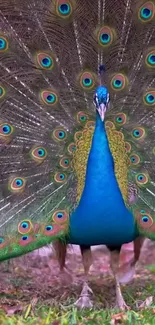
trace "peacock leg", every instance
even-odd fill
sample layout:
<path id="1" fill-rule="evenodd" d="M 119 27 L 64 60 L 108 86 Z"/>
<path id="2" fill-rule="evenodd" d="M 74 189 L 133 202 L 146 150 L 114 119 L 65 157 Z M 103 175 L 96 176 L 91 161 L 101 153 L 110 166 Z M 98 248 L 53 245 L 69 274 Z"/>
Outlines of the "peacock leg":
<path id="1" fill-rule="evenodd" d="M 80 246 L 82 256 L 82 260 L 84 268 L 85 273 L 84 278 L 83 286 L 82 291 L 79 298 L 75 303 L 75 306 L 82 309 L 85 308 L 92 308 L 93 306 L 93 305 L 90 299 L 90 293 L 93 293 L 91 289 L 88 285 L 88 277 L 89 269 L 92 263 L 92 258 L 90 246 Z"/>
<path id="2" fill-rule="evenodd" d="M 65 263 L 66 263 L 67 246 L 66 244 L 59 240 L 58 240 L 53 243 L 53 247 L 55 251 L 57 259 L 59 264 L 60 270 L 60 275 L 62 275 L 63 279 L 66 283 L 71 283 L 72 281 L 72 277 L 70 272 L 67 267 Z"/>
<path id="3" fill-rule="evenodd" d="M 118 250 L 113 250 L 115 251 L 111 251 L 111 269 L 112 269 L 115 281 L 116 291 L 116 307 L 122 310 L 128 310 L 129 308 L 125 302 L 122 294 L 120 285 L 118 276 L 119 262 L 119 255 L 120 251 Z"/>
<path id="4" fill-rule="evenodd" d="M 139 237 L 135 239 L 134 244 L 134 256 L 133 260 L 129 263 L 125 263 L 124 266 L 123 264 L 119 273 L 119 282 L 122 284 L 126 284 L 130 282 L 133 279 L 136 272 L 135 271 L 136 264 L 139 259 L 141 251 L 141 249 L 145 239 L 144 237 Z"/>

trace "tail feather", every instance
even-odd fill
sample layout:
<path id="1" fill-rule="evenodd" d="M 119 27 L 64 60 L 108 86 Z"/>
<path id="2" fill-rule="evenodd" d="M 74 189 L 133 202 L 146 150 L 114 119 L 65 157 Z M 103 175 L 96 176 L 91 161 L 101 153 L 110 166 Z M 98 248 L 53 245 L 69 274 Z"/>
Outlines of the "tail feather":
<path id="1" fill-rule="evenodd" d="M 155 80 L 154 76 L 155 40 L 154 30 L 155 2 L 133 1 L 94 1 L 72 0 L 63 1 L 58 0 L 32 1 L 7 0 L 1 3 L 0 18 L 0 66 L 1 70 L 0 85 L 0 156 L 1 160 L 0 175 L 0 235 L 1 259 L 17 255 L 41 246 L 58 237 L 65 238 L 68 228 L 70 212 L 77 206 L 77 177 L 73 159 L 76 147 L 80 146 L 88 153 L 91 140 L 91 132 L 95 114 L 93 103 L 93 95 L 95 87 L 99 84 L 104 82 L 110 91 L 111 107 L 107 115 L 107 119 L 116 130 L 124 134 L 124 144 L 129 155 L 130 165 L 128 177 L 134 188 L 138 188 L 135 202 L 129 205 L 137 218 L 140 231 L 149 237 L 155 238 L 154 224 L 155 220 L 155 184 L 154 167 L 155 147 L 153 139 L 155 138 L 154 118 L 155 108 Z M 153 222 L 149 228 L 144 227 L 138 212 L 142 210 L 146 210 Z M 99 76 L 98 68 L 106 66 L 106 72 Z M 84 175 L 87 161 L 80 171 Z M 140 208 L 144 205 L 145 209 Z"/>

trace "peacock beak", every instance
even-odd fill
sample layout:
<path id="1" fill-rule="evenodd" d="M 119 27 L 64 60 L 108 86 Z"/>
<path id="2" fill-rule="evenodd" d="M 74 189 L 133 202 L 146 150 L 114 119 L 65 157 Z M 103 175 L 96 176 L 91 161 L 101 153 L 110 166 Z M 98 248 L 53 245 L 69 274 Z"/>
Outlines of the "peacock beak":
<path id="1" fill-rule="evenodd" d="M 104 122 L 105 113 L 107 109 L 107 105 L 103 103 L 101 103 L 98 108 L 98 112 L 103 123 L 103 120 Z"/>

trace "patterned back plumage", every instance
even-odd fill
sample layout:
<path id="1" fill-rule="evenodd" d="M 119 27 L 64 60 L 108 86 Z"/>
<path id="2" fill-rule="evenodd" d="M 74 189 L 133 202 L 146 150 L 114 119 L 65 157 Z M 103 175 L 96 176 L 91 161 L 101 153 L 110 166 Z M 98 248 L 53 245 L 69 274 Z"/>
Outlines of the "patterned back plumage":
<path id="1" fill-rule="evenodd" d="M 140 232 L 153 239 L 155 238 L 155 175 L 154 171 L 155 151 L 155 130 L 154 126 L 155 108 L 155 1 L 112 1 L 100 0 L 96 1 L 78 0 L 35 0 L 31 1 L 7 0 L 1 3 L 0 14 L 0 160 L 0 260 L 25 253 L 48 243 L 57 238 L 65 238 L 69 228 L 69 217 L 78 205 L 84 185 L 87 162 L 94 130 L 95 112 L 93 101 L 94 92 L 97 86 L 104 83 L 110 92 L 110 107 L 106 114 L 106 126 L 110 147 L 115 163 L 115 172 L 126 206 L 132 210 Z M 99 77 L 98 70 L 104 63 L 106 69 Z"/>

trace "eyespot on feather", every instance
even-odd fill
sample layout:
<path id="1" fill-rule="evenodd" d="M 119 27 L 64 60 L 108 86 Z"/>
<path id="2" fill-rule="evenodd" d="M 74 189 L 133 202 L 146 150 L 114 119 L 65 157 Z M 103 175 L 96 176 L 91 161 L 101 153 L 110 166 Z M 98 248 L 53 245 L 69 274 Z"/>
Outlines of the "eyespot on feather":
<path id="1" fill-rule="evenodd" d="M 128 80 L 126 76 L 121 73 L 117 73 L 119 74 L 115 74 L 111 80 L 111 85 L 112 89 L 116 91 L 120 91 L 124 89 L 128 84 Z"/>
<path id="2" fill-rule="evenodd" d="M 149 22 L 154 18 L 155 12 L 155 6 L 153 2 L 151 1 L 147 1 L 149 2 L 144 3 L 140 8 L 138 11 L 138 18 L 139 18 L 141 22 L 145 23 Z"/>
<path id="3" fill-rule="evenodd" d="M 26 246 L 35 240 L 33 238 L 32 236 L 24 235 L 20 238 L 19 243 L 19 245 L 22 246 Z"/>
<path id="4" fill-rule="evenodd" d="M 6 92 L 5 93 L 5 89 L 1 86 L 0 87 L 0 100 L 4 97 Z"/>
<path id="5" fill-rule="evenodd" d="M 71 166 L 70 162 L 70 159 L 68 157 L 65 157 L 61 158 L 59 164 L 61 165 L 59 166 L 65 169 L 67 169 Z"/>
<path id="6" fill-rule="evenodd" d="M 65 19 L 70 17 L 73 11 L 73 5 L 71 1 L 67 0 L 57 0 L 56 3 L 56 12 L 59 17 Z"/>
<path id="7" fill-rule="evenodd" d="M 78 111 L 77 117 L 77 121 L 80 123 L 86 123 L 88 119 L 88 115 L 84 112 L 80 111 L 79 113 Z"/>
<path id="8" fill-rule="evenodd" d="M 57 224 L 49 224 L 45 226 L 44 226 L 43 230 L 43 234 L 47 236 L 53 236 L 61 232 L 61 230 L 62 232 L 61 225 Z"/>
<path id="9" fill-rule="evenodd" d="M 145 129 L 142 127 L 137 127 L 133 129 L 132 132 L 132 137 L 137 140 L 140 140 L 144 138 L 146 134 Z"/>
<path id="10" fill-rule="evenodd" d="M 75 132 L 74 136 L 74 140 L 77 141 L 81 139 L 83 134 L 82 131 L 79 131 Z"/>
<path id="11" fill-rule="evenodd" d="M 76 145 L 73 141 L 73 143 L 70 143 L 68 147 L 68 151 L 71 155 L 72 154 L 76 151 Z"/>
<path id="12" fill-rule="evenodd" d="M 144 104 L 148 105 L 146 106 L 151 106 L 155 105 L 155 90 L 150 90 L 152 91 L 149 91 L 146 93 L 145 94 L 143 97 Z"/>
<path id="13" fill-rule="evenodd" d="M 66 131 L 62 128 L 58 128 L 53 131 L 53 135 L 54 139 L 60 141 L 64 141 L 65 140 L 67 136 Z"/>
<path id="14" fill-rule="evenodd" d="M 131 148 L 132 148 L 130 143 L 129 142 L 125 142 L 125 149 L 127 153 L 130 153 L 131 152 Z"/>
<path id="15" fill-rule="evenodd" d="M 58 224 L 62 224 L 67 222 L 69 218 L 69 216 L 67 212 L 68 211 L 62 210 L 59 210 L 55 211 L 52 217 L 53 221 Z"/>
<path id="16" fill-rule="evenodd" d="M 140 156 L 138 154 L 132 153 L 130 156 L 130 163 L 131 165 L 135 165 L 135 166 L 139 164 L 141 161 Z"/>
<path id="17" fill-rule="evenodd" d="M 147 54 L 147 55 L 145 59 L 145 62 L 147 66 L 151 68 L 155 68 L 155 49 L 151 51 Z"/>
<path id="18" fill-rule="evenodd" d="M 92 90 L 94 88 L 95 84 L 95 80 L 94 75 L 90 72 L 84 71 L 86 72 L 83 72 L 80 76 L 80 84 L 83 89 L 88 90 Z"/>
<path id="19" fill-rule="evenodd" d="M 49 106 L 51 106 L 55 105 L 58 101 L 58 97 L 56 93 L 57 92 L 55 92 L 52 90 L 45 90 L 43 91 L 42 91 L 40 95 L 41 99 L 41 101 L 45 104 Z"/>
<path id="20" fill-rule="evenodd" d="M 0 124 L 0 137 L 7 137 L 11 135 L 13 133 L 14 129 L 11 125 L 12 124 L 7 123 L 4 123 Z"/>
<path id="21" fill-rule="evenodd" d="M 115 129 L 115 126 L 113 122 L 111 121 L 106 121 L 105 123 L 105 127 L 109 127 L 110 128 Z"/>
<path id="22" fill-rule="evenodd" d="M 135 177 L 136 183 L 139 185 L 146 185 L 148 183 L 149 179 L 147 174 L 143 173 L 138 173 Z"/>
<path id="23" fill-rule="evenodd" d="M 18 225 L 18 232 L 21 234 L 26 234 L 30 232 L 32 230 L 33 226 L 31 221 L 29 220 L 25 220 L 21 221 Z"/>
<path id="24" fill-rule="evenodd" d="M 141 214 L 146 214 L 146 210 L 142 209 L 140 211 Z"/>
<path id="25" fill-rule="evenodd" d="M 25 187 L 26 183 L 26 180 L 22 177 L 16 177 L 12 179 L 10 179 L 9 183 L 9 187 L 10 191 L 18 193 L 23 191 Z"/>
<path id="26" fill-rule="evenodd" d="M 87 122 L 86 125 L 87 128 L 94 128 L 95 126 L 95 121 L 90 120 L 90 121 Z"/>
<path id="27" fill-rule="evenodd" d="M 39 66 L 41 68 L 47 70 L 52 70 L 54 66 L 54 60 L 49 54 L 45 53 L 37 53 L 36 58 L 36 62 Z"/>
<path id="28" fill-rule="evenodd" d="M 54 178 L 55 182 L 60 183 L 64 183 L 66 181 L 67 177 L 65 173 L 61 172 L 56 172 L 54 176 Z"/>
<path id="29" fill-rule="evenodd" d="M 102 47 L 106 47 L 111 45 L 114 39 L 114 30 L 108 27 L 109 26 L 103 26 L 105 27 L 101 27 L 97 32 L 97 40 L 100 46 L 101 45 Z"/>
<path id="30" fill-rule="evenodd" d="M 153 219 L 150 214 L 146 213 L 137 213 L 136 218 L 141 228 L 144 229 L 150 228 L 153 224 L 153 222 L 154 224 Z"/>
<path id="31" fill-rule="evenodd" d="M 4 248 L 8 243 L 8 240 L 7 240 L 2 237 L 0 237 L 0 249 Z"/>
<path id="32" fill-rule="evenodd" d="M 6 38 L 2 36 L 0 36 L 0 53 L 3 52 L 7 51 L 8 49 L 8 42 Z"/>
<path id="33" fill-rule="evenodd" d="M 118 113 L 115 118 L 115 122 L 116 124 L 121 126 L 125 124 L 127 120 L 127 117 L 125 113 Z"/>
<path id="34" fill-rule="evenodd" d="M 45 160 L 47 156 L 47 152 L 45 148 L 41 147 L 38 146 L 38 147 L 33 148 L 30 153 L 33 160 L 35 160 L 35 161 L 40 163 L 44 161 Z"/>

